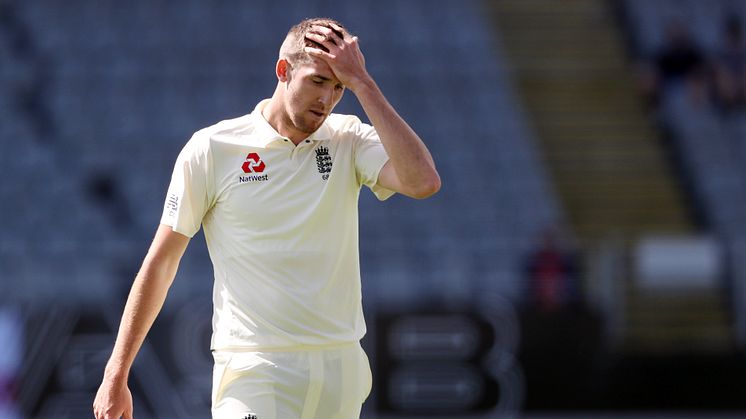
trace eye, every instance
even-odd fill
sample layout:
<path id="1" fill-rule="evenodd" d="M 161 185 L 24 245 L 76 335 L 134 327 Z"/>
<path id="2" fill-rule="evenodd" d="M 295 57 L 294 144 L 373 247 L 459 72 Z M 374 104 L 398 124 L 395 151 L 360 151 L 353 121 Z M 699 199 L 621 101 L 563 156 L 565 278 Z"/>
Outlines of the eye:
<path id="1" fill-rule="evenodd" d="M 337 84 L 336 86 L 335 84 L 335 90 L 340 91 L 344 90 L 345 86 L 341 84 Z"/>
<path id="2" fill-rule="evenodd" d="M 323 84 L 323 80 L 319 79 L 312 79 L 312 81 L 314 84 L 321 85 Z"/>

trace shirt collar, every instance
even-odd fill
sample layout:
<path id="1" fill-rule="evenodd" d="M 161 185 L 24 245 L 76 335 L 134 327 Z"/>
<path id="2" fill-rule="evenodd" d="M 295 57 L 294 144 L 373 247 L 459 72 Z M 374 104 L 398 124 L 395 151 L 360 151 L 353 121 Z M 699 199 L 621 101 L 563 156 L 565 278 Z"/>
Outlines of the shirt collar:
<path id="1" fill-rule="evenodd" d="M 281 141 L 286 139 L 276 131 L 268 122 L 262 114 L 262 110 L 266 107 L 271 99 L 265 99 L 258 103 L 250 115 L 254 124 L 254 131 L 251 137 L 250 145 L 260 147 L 265 147 L 269 144 L 275 141 Z M 332 135 L 332 131 L 329 127 L 326 120 L 321 127 L 311 134 L 305 141 L 323 141 L 330 140 Z"/>

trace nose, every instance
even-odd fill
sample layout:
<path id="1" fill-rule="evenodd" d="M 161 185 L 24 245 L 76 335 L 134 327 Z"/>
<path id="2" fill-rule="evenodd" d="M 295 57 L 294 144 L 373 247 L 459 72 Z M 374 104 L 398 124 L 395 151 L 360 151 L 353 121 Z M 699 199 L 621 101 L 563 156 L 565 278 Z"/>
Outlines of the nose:
<path id="1" fill-rule="evenodd" d="M 334 91 L 333 88 L 324 88 L 318 99 L 319 102 L 324 105 L 325 108 L 331 105 L 334 99 L 333 100 L 334 95 Z"/>

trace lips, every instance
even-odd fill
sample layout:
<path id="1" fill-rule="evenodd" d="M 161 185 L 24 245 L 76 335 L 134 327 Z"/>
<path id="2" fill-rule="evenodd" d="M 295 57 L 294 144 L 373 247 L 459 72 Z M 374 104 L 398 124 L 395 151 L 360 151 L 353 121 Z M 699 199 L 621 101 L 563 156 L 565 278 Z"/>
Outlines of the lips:
<path id="1" fill-rule="evenodd" d="M 310 110 L 310 112 L 318 117 L 324 117 L 324 115 L 325 115 L 323 111 L 315 110 Z"/>

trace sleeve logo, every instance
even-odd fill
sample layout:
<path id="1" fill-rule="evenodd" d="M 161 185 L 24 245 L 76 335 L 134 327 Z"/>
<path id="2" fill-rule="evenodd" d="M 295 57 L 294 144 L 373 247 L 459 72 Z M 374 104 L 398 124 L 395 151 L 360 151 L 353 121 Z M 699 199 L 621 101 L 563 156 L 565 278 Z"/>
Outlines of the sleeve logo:
<path id="1" fill-rule="evenodd" d="M 178 210 L 179 204 L 179 196 L 174 193 L 171 193 L 168 198 L 166 202 L 166 208 L 168 212 L 168 216 L 171 217 L 175 215 Z"/>

